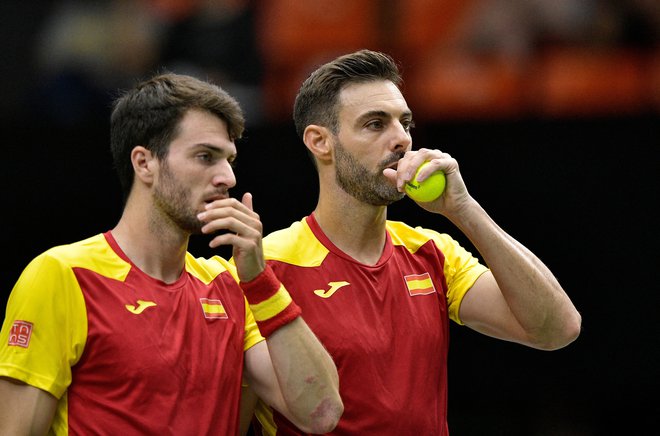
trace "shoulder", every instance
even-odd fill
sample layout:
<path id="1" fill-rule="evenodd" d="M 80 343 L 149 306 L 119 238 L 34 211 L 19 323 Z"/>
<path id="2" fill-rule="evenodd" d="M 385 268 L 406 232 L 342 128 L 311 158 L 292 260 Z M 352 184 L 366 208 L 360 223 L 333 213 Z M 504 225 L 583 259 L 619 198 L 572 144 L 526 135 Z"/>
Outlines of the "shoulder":
<path id="1" fill-rule="evenodd" d="M 393 245 L 398 246 L 405 246 L 407 250 L 414 254 L 418 252 L 418 250 L 427 252 L 428 243 L 432 242 L 434 249 L 440 252 L 445 260 L 458 269 L 473 266 L 480 261 L 469 251 L 464 247 L 458 241 L 448 234 L 421 227 L 412 227 L 402 222 L 387 221 L 387 229 L 391 237 Z M 419 250 L 424 246 L 425 250 Z"/>
<path id="2" fill-rule="evenodd" d="M 266 260 L 283 262 L 303 266 L 316 266 L 320 265 L 327 255 L 329 251 L 317 238 L 307 223 L 305 219 L 295 222 L 287 228 L 275 231 L 266 236 L 263 240 L 264 253 Z"/>
<path id="3" fill-rule="evenodd" d="M 115 278 L 125 275 L 130 269 L 130 265 L 117 256 L 102 234 L 98 234 L 89 238 L 68 244 L 52 247 L 34 258 L 26 268 L 26 271 L 37 271 L 41 274 L 45 272 L 59 272 L 81 268 L 91 270 L 103 275 Z"/>
<path id="4" fill-rule="evenodd" d="M 235 267 L 230 261 L 218 256 L 214 256 L 210 258 L 195 257 L 191 254 L 187 252 L 186 259 L 186 268 L 188 272 L 203 282 L 207 284 L 225 272 L 231 275 L 236 282 L 238 278 Z"/>
<path id="5" fill-rule="evenodd" d="M 56 259 L 63 263 L 68 263 L 74 265 L 78 265 L 83 264 L 89 260 L 87 256 L 93 253 L 95 257 L 111 249 L 109 245 L 102 234 L 98 234 L 91 237 L 75 242 L 61 245 L 53 247 L 42 253 L 39 257 L 52 259 Z"/>
<path id="6" fill-rule="evenodd" d="M 449 235 L 445 233 L 441 233 L 434 230 L 424 228 L 419 226 L 413 227 L 403 222 L 397 221 L 387 221 L 386 227 L 394 245 L 404 246 L 410 251 L 414 253 L 422 246 L 428 243 L 432 240 L 441 251 L 457 242 Z"/>

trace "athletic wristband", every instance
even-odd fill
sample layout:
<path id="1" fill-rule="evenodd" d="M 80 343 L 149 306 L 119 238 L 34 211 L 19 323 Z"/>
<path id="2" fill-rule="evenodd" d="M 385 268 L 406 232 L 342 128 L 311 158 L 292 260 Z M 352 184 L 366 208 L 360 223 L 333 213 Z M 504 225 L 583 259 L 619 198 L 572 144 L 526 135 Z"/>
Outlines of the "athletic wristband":
<path id="1" fill-rule="evenodd" d="M 291 298 L 289 294 L 268 264 L 263 272 L 249 282 L 241 282 L 240 285 L 246 297 L 259 329 L 262 336 L 267 337 L 280 327 L 291 322 L 301 314 L 301 309 Z"/>

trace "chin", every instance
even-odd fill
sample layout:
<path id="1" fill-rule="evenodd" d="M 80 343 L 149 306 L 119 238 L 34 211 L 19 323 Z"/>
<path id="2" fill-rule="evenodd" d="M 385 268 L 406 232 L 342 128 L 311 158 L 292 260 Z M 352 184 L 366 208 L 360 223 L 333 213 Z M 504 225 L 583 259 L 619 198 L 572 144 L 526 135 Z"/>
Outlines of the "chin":
<path id="1" fill-rule="evenodd" d="M 401 195 L 392 195 L 385 197 L 381 197 L 370 202 L 369 203 L 375 206 L 388 206 L 402 199 L 405 195 L 406 194 L 398 193 Z"/>

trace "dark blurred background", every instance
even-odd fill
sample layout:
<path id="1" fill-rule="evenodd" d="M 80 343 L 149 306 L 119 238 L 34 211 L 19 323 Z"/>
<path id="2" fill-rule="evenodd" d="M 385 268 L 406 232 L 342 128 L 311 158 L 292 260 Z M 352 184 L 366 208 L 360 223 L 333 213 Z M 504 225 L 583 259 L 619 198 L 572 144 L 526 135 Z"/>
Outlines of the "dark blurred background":
<path id="1" fill-rule="evenodd" d="M 237 97 L 245 109 L 248 123 L 245 140 L 240 141 L 235 196 L 250 190 L 268 233 L 308 214 L 315 207 L 317 179 L 300 140 L 296 137 L 290 115 L 295 91 L 306 75 L 322 61 L 359 48 L 383 49 L 399 60 L 404 76 L 404 92 L 415 115 L 414 146 L 442 148 L 458 159 L 469 190 L 504 229 L 533 250 L 551 267 L 583 315 L 583 335 L 567 348 L 549 353 L 489 339 L 455 325 L 451 326 L 449 407 L 451 435 L 634 435 L 655 433 L 660 412 L 659 390 L 658 175 L 660 168 L 660 3 L 656 0 L 196 0 L 8 1 L 0 3 L 1 33 L 0 125 L 5 142 L 0 183 L 5 204 L 2 222 L 1 308 L 25 264 L 50 246 L 76 241 L 111 228 L 120 216 L 121 200 L 109 153 L 109 106 L 118 89 L 130 87 L 137 79 L 164 69 L 211 79 Z M 470 243 L 444 218 L 427 214 L 406 198 L 391 208 L 390 218 L 449 232 L 470 248 Z M 193 238 L 191 251 L 199 256 L 230 253 L 207 249 L 207 237 Z"/>

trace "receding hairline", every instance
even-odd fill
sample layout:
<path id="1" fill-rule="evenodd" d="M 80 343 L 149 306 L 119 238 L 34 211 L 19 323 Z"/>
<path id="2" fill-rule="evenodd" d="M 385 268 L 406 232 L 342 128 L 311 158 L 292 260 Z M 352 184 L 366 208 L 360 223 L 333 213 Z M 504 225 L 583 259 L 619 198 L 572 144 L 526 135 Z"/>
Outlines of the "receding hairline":
<path id="1" fill-rule="evenodd" d="M 337 129 L 337 111 L 342 104 L 339 99 L 341 94 L 348 86 L 381 81 L 388 81 L 401 91 L 402 79 L 399 66 L 393 58 L 386 53 L 364 49 L 355 52 L 340 56 L 320 66 L 305 79 L 295 98 L 293 116 L 297 133 L 301 138 L 307 125 L 316 124 L 324 125 L 332 130 Z M 323 121 L 327 124 L 318 123 Z"/>
<path id="2" fill-rule="evenodd" d="M 345 108 L 364 105 L 365 107 L 357 116 L 356 120 L 367 119 L 373 117 L 391 117 L 392 113 L 386 109 L 387 105 L 383 104 L 379 105 L 377 101 L 386 101 L 401 100 L 406 108 L 397 116 L 400 118 L 412 118 L 412 111 L 408 106 L 408 104 L 401 90 L 395 83 L 388 79 L 375 78 L 377 79 L 347 83 L 341 87 L 337 95 L 336 105 L 337 109 L 337 116 Z M 371 93 L 359 97 L 360 99 L 356 101 L 352 101 L 348 100 L 347 93 L 351 88 L 355 89 L 372 84 L 383 84 L 388 85 L 389 91 Z M 380 94 L 385 98 L 378 99 Z"/>

